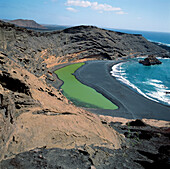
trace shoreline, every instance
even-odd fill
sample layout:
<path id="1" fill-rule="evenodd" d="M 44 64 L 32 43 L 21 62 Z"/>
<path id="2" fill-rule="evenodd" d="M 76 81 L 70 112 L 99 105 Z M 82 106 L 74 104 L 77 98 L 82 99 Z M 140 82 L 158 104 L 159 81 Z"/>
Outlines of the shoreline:
<path id="1" fill-rule="evenodd" d="M 54 88 L 55 86 L 55 88 L 60 90 L 60 89 L 64 82 L 58 78 L 57 74 L 54 73 L 55 71 L 66 66 L 73 64 L 76 64 L 74 63 L 63 63 L 65 64 L 60 64 L 55 66 L 51 68 L 49 68 L 49 70 L 52 74 L 52 76 L 53 76 L 55 80 L 53 81 L 48 80 L 48 84 L 49 82 Z"/>
<path id="2" fill-rule="evenodd" d="M 116 117 L 121 117 L 129 119 L 144 119 L 142 118 L 170 121 L 170 114 L 168 116 L 168 111 L 170 112 L 170 106 L 167 106 L 160 103 L 158 103 L 146 98 L 138 93 L 134 91 L 124 84 L 120 83 L 116 78 L 110 75 L 110 71 L 113 65 L 123 62 L 127 61 L 126 60 L 110 61 L 104 61 L 98 60 L 100 61 L 86 61 L 84 65 L 74 72 L 75 78 L 81 82 L 81 83 L 94 89 L 119 107 L 118 108 L 117 110 L 97 109 L 92 108 L 88 108 L 80 107 L 86 110 L 96 114 L 101 115 Z M 82 73 L 84 70 L 88 70 L 87 68 L 89 64 L 93 64 L 93 66 L 90 66 L 90 70 L 95 70 L 95 65 L 100 64 L 98 65 L 103 65 L 102 70 L 104 70 L 100 73 L 104 72 L 104 76 L 106 76 L 107 80 L 111 82 L 111 84 L 116 84 L 117 88 L 117 89 L 114 90 L 117 92 L 110 92 L 106 90 L 107 88 L 100 86 L 95 85 L 100 81 L 101 84 L 101 78 L 99 77 L 95 80 L 97 72 L 96 73 L 92 78 L 95 82 L 92 82 L 84 78 L 90 73 L 85 72 L 82 77 Z M 59 90 L 63 83 L 57 76 L 54 72 L 56 70 L 71 64 L 77 64 L 75 63 L 68 63 L 66 64 L 62 64 L 51 68 L 50 70 L 53 74 L 54 77 L 55 75 L 55 81 L 51 83 L 55 88 L 56 86 Z M 137 98 L 137 100 L 142 103 L 136 105 L 133 102 L 133 98 Z M 118 89 L 122 89 L 123 93 L 118 93 L 116 90 Z M 124 93 L 127 99 L 123 99 L 123 98 Z M 127 105 L 129 101 L 126 100 L 129 99 L 131 104 Z M 138 109 L 142 108 L 142 110 Z"/>
<path id="3" fill-rule="evenodd" d="M 120 109 L 111 111 L 105 110 L 99 110 L 89 109 L 87 110 L 101 115 L 107 115 L 115 117 L 120 117 L 138 119 L 146 118 L 151 119 L 163 120 L 170 121 L 170 114 L 167 113 L 170 112 L 170 106 L 164 105 L 160 103 L 158 103 L 148 99 L 132 90 L 128 87 L 122 84 L 115 78 L 110 75 L 110 70 L 113 65 L 125 61 L 112 61 L 114 62 L 106 61 L 94 61 L 92 62 L 88 62 L 84 66 L 80 68 L 75 72 L 76 78 L 84 84 L 93 88 L 97 91 L 102 94 L 118 106 L 119 108 Z M 107 89 L 107 93 L 106 94 L 104 90 L 102 89 Z"/>
<path id="4" fill-rule="evenodd" d="M 79 72 L 82 69 L 89 63 L 87 62 L 108 62 L 110 61 L 105 61 L 99 60 L 97 61 L 87 61 L 86 64 L 81 67 L 77 70 L 76 70 L 74 74 L 75 76 L 81 83 L 90 87 L 97 91 L 97 92 L 101 94 L 109 100 L 114 104 L 118 106 L 118 109 L 114 110 L 100 109 L 91 108 L 87 108 L 81 107 L 82 108 L 93 113 L 100 115 L 116 117 L 120 117 L 128 119 L 136 119 L 133 114 L 134 113 L 129 112 L 123 104 L 116 98 L 111 94 L 109 93 L 107 94 L 103 92 L 101 88 L 96 86 L 95 84 L 91 83 L 92 84 L 88 83 L 88 84 L 80 77 Z M 108 75 L 110 74 L 110 70 L 113 65 L 123 62 L 126 62 L 126 58 L 125 60 L 111 61 L 109 62 L 111 62 L 108 67 L 104 70 L 107 71 Z"/>
<path id="5" fill-rule="evenodd" d="M 149 98 L 148 99 L 163 105 L 170 107 L 170 105 L 168 101 L 169 100 L 164 100 L 157 97 L 153 97 L 156 95 L 146 95 L 148 94 L 144 92 L 146 91 L 144 91 L 139 87 L 135 84 L 133 83 L 125 77 L 123 75 L 119 74 L 119 70 L 122 69 L 122 65 L 124 65 L 124 62 L 120 62 L 121 68 L 120 68 L 117 69 L 118 65 L 119 67 L 119 62 L 118 64 L 114 64 L 114 65 L 110 67 L 111 73 L 110 71 L 111 76 L 115 78 L 117 80 L 122 84 L 126 86 L 137 93 L 144 96 L 145 98 Z M 159 59 L 164 63 L 162 64 L 166 64 L 163 62 L 170 59 L 170 58 L 163 58 L 159 57 L 161 58 L 156 57 Z M 168 85 L 165 86 L 162 82 L 163 82 L 161 79 L 161 83 L 165 88 L 169 88 L 167 87 Z M 134 62 L 130 60 L 130 61 L 128 60 L 127 62 Z M 156 79 L 155 76 L 153 80 Z M 140 56 L 139 59 L 142 59 L 141 58 Z M 133 77 L 132 74 L 131 77 Z M 163 92 L 166 93 L 166 91 Z M 118 70 L 118 75 L 117 73 Z M 137 59 L 138 59 L 138 58 L 135 58 Z M 168 89 L 167 91 L 169 91 Z M 137 61 L 138 62 L 139 60 Z M 165 61 L 162 61 L 163 60 Z"/>

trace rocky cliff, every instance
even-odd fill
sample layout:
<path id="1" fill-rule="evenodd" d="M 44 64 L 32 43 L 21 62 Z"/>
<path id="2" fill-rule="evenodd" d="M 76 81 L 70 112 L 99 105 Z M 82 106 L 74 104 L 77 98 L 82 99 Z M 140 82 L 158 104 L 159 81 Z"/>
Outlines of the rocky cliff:
<path id="1" fill-rule="evenodd" d="M 47 68 L 52 67 L 56 64 L 65 62 L 69 62 L 77 60 L 86 59 L 109 59 L 109 60 L 126 57 L 126 56 L 151 54 L 155 53 L 160 56 L 168 52 L 167 51 L 156 45 L 148 41 L 140 35 L 127 34 L 116 32 L 100 29 L 96 27 L 90 26 L 80 26 L 66 29 L 62 31 L 48 32 L 44 33 L 36 32 L 15 26 L 9 23 L 5 23 L 1 21 L 0 24 L 0 50 L 4 52 L 19 64 L 25 67 L 29 71 L 37 76 L 41 76 L 47 72 Z"/>
<path id="2" fill-rule="evenodd" d="M 116 148 L 120 148 L 123 141 L 123 137 L 108 125 L 103 124 L 99 117 L 76 107 L 65 98 L 60 91 L 47 84 L 44 78 L 40 77 L 48 72 L 48 65 L 44 62 L 51 56 L 52 52 L 52 41 L 57 43 L 57 36 L 56 39 L 51 38 L 53 34 L 41 34 L 32 32 L 22 28 L 16 27 L 8 23 L 1 22 L 0 35 L 0 45 L 1 49 L 0 54 L 0 160 L 11 158 L 17 154 L 31 150 L 40 147 L 44 147 L 47 149 L 53 148 L 68 149 L 77 147 L 84 145 L 92 145 L 92 144 L 100 146 L 105 145 L 106 147 L 110 146 Z M 0 168 L 7 167 L 0 164 Z"/>
<path id="3" fill-rule="evenodd" d="M 168 155 L 167 149 L 170 147 L 161 147 L 168 143 L 168 139 L 169 135 L 165 129 L 154 128 L 147 125 L 143 128 L 140 126 L 135 128 L 117 121 L 114 118 L 110 120 L 105 117 L 100 117 L 75 106 L 63 96 L 61 92 L 47 83 L 48 82 L 44 80 L 50 76 L 49 68 L 51 68 L 56 64 L 84 59 L 116 59 L 135 54 L 139 55 L 143 54 L 156 52 L 160 54 L 167 53 L 167 51 L 149 42 L 139 35 L 132 35 L 103 30 L 95 27 L 83 26 L 71 28 L 61 31 L 46 33 L 35 32 L 6 23 L 0 21 L 0 168 L 99 168 L 122 168 L 126 167 L 135 168 L 144 168 L 139 164 L 152 166 L 156 165 L 154 159 L 160 157 L 166 162 L 164 168 L 168 163 L 167 159 Z M 150 155 L 160 147 L 160 150 L 154 157 L 153 164 L 150 165 Z M 160 126 L 168 126 L 169 124 L 162 121 Z M 145 139 L 140 142 L 136 142 L 137 139 Z M 143 153 L 144 150 L 149 152 L 150 154 Z M 154 124 L 160 124 L 157 120 Z M 163 164 L 161 160 L 159 164 Z"/>

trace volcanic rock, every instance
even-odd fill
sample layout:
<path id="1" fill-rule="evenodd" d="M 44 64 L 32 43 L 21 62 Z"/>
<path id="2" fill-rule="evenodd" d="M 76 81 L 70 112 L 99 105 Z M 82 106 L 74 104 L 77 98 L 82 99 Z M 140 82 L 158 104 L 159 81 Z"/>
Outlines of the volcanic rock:
<path id="1" fill-rule="evenodd" d="M 61 31 L 49 32 L 37 32 L 16 26 L 6 22 L 0 21 L 0 50 L 5 52 L 10 58 L 26 69 L 38 77 L 48 73 L 48 69 L 60 63 L 74 62 L 74 61 L 83 59 L 90 60 L 99 60 L 108 59 L 106 60 L 120 59 L 131 56 L 137 56 L 149 54 L 155 52 L 163 54 L 163 53 L 167 54 L 166 50 L 148 41 L 140 35 L 136 35 L 117 32 L 102 29 L 92 26 L 79 26 L 66 29 Z"/>
<path id="2" fill-rule="evenodd" d="M 142 120 L 138 119 L 137 119 L 134 121 L 129 122 L 125 125 L 132 126 L 146 126 L 146 125 Z"/>
<path id="3" fill-rule="evenodd" d="M 138 62 L 146 66 L 155 65 L 162 64 L 162 62 L 157 59 L 154 55 L 149 55 L 148 57 L 143 60 L 141 60 Z"/>
<path id="4" fill-rule="evenodd" d="M 140 165 L 141 159 L 145 162 L 151 162 L 137 152 L 138 149 L 152 153 L 158 149 L 160 142 L 168 144 L 168 133 L 157 132 L 157 127 L 153 133 L 152 128 L 145 131 L 148 125 L 142 127 L 138 120 L 131 126 L 121 126 L 119 122 L 115 125 L 112 124 L 98 116 L 75 106 L 67 100 L 60 91 L 49 84 L 55 79 L 50 71 L 54 66 L 64 62 L 75 62 L 83 59 L 88 60 L 99 59 L 117 59 L 129 56 L 135 56 L 148 53 L 155 51 L 163 53 L 167 53 L 167 51 L 149 42 L 140 35 L 133 35 L 110 31 L 105 30 L 90 26 L 80 26 L 67 29 L 60 31 L 44 33 L 36 32 L 7 23 L 0 21 L 0 168 L 93 168 L 144 168 Z M 128 142 L 133 142 L 133 146 L 128 149 L 129 145 Z M 141 144 L 136 144 L 138 139 L 142 139 Z M 121 130 L 121 133 L 116 132 Z M 136 143 L 135 149 L 133 147 Z M 134 160 L 137 160 L 137 164 Z"/>

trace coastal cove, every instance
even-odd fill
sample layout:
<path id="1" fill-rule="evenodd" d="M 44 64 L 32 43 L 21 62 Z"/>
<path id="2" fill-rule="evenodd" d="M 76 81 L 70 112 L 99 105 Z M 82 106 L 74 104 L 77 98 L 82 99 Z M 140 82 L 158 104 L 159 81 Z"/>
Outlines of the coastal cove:
<path id="1" fill-rule="evenodd" d="M 114 77 L 111 76 L 110 71 L 111 71 L 113 66 L 120 63 L 127 61 L 125 60 L 123 61 L 87 61 L 85 62 L 86 64 L 80 67 L 74 74 L 77 80 L 81 82 L 81 83 L 90 87 L 94 89 L 99 93 L 100 93 L 105 97 L 118 106 L 118 109 L 113 110 L 109 110 L 98 108 L 82 108 L 95 114 L 115 117 L 120 117 L 130 119 L 144 119 L 142 118 L 150 119 L 163 120 L 170 121 L 170 106 L 164 105 L 160 103 L 158 103 L 147 98 L 136 92 L 128 87 L 127 85 L 123 84 Z M 56 81 L 52 83 L 51 83 L 54 87 L 59 88 L 64 83 L 60 80 L 59 80 L 56 74 L 52 75 L 55 76 Z M 52 68 L 51 71 L 55 72 L 53 71 L 75 63 L 71 63 L 67 64 L 64 64 L 58 65 Z"/>
<path id="2" fill-rule="evenodd" d="M 121 82 L 129 87 L 133 90 L 147 98 L 156 102 L 164 104 L 170 106 L 170 71 L 169 69 L 170 59 L 166 58 L 159 58 L 159 60 L 163 63 L 159 65 L 145 66 L 139 63 L 139 61 L 143 60 L 143 58 L 135 58 L 133 59 L 128 59 L 126 62 L 117 64 L 112 67 L 111 75 Z"/>
<path id="3" fill-rule="evenodd" d="M 92 168 L 98 169 L 127 168 L 133 169 L 158 168 L 169 168 L 170 132 L 170 106 L 157 102 L 145 97 L 125 84 L 124 84 L 111 74 L 112 68 L 120 64 L 127 64 L 128 60 L 150 56 L 164 58 L 170 58 L 170 50 L 166 50 L 167 46 L 163 49 L 159 44 L 152 43 L 142 36 L 111 31 L 92 26 L 82 25 L 68 28 L 63 30 L 44 32 L 40 32 L 12 25 L 11 23 L 0 21 L 0 139 L 0 168 L 45 168 L 49 169 L 56 168 L 70 169 L 79 168 L 87 169 Z M 159 85 L 166 96 L 169 97 L 170 88 L 169 83 L 163 83 L 163 80 L 156 78 L 161 76 L 162 69 L 159 69 L 154 80 Z M 133 72 L 142 67 L 139 63 L 132 71 Z M 129 74 L 130 78 L 134 78 L 133 74 Z M 127 73 L 120 67 L 122 73 Z M 54 3 L 63 3 L 61 0 Z M 169 63 L 165 70 L 169 69 Z M 166 81 L 169 82 L 169 74 Z M 43 9 L 49 5 L 45 4 Z M 153 67 L 147 67 L 149 70 Z M 39 10 L 44 11 L 40 7 Z M 74 13 L 79 17 L 78 13 Z"/>

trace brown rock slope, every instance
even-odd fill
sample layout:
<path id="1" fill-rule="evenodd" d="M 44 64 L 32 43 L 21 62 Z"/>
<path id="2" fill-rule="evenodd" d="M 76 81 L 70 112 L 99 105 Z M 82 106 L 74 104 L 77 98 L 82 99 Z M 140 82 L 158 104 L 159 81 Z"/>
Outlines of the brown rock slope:
<path id="1" fill-rule="evenodd" d="M 56 147 L 61 148 L 72 148 L 76 145 L 78 146 L 86 144 L 88 145 L 93 144 L 100 145 L 105 144 L 119 148 L 122 141 L 122 137 L 110 127 L 103 125 L 99 117 L 74 106 L 74 105 L 68 103 L 68 100 L 57 90 L 52 87 L 47 85 L 44 81 L 40 80 L 35 76 L 16 64 L 1 52 L 0 57 L 0 88 L 1 86 L 0 95 L 0 158 L 3 159 L 4 157 L 8 158 L 12 155 L 20 153 L 38 147 L 46 146 L 48 148 L 52 148 Z"/>

